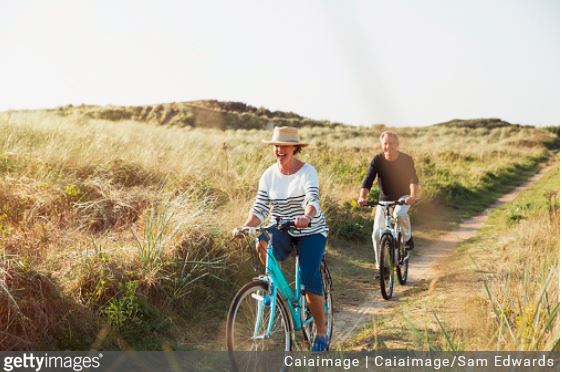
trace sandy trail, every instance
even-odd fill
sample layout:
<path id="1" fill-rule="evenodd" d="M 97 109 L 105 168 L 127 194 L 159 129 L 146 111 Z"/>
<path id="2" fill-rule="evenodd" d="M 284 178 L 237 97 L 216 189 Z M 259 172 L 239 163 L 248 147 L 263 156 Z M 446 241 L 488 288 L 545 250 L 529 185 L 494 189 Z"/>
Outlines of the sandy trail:
<path id="1" fill-rule="evenodd" d="M 451 254 L 454 249 L 463 241 L 472 237 L 483 227 L 487 217 L 492 209 L 504 203 L 512 201 L 520 192 L 529 187 L 551 168 L 543 167 L 540 172 L 531 177 L 527 182 L 499 198 L 492 206 L 481 213 L 459 224 L 456 229 L 441 236 L 437 239 L 430 239 L 416 245 L 416 252 L 410 263 L 407 286 L 401 286 L 395 281 L 393 298 L 389 301 L 385 301 L 381 295 L 378 283 L 356 294 L 366 300 L 358 305 L 343 304 L 336 307 L 334 331 L 334 344 L 332 349 L 337 349 L 339 345 L 346 341 L 365 325 L 372 322 L 374 316 L 389 312 L 402 301 L 407 301 L 409 297 L 424 285 L 437 277 L 440 262 Z"/>

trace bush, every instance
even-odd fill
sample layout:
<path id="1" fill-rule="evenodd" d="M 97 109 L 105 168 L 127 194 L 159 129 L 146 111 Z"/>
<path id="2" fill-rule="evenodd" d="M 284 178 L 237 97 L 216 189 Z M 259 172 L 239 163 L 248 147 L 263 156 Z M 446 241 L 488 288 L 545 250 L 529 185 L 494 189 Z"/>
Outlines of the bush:
<path id="1" fill-rule="evenodd" d="M 345 202 L 341 205 L 331 198 L 325 198 L 322 203 L 323 207 L 323 212 L 326 217 L 328 225 L 330 229 L 330 237 L 339 239 L 365 241 L 370 239 L 372 220 L 363 217 L 358 208 L 355 202 Z"/>

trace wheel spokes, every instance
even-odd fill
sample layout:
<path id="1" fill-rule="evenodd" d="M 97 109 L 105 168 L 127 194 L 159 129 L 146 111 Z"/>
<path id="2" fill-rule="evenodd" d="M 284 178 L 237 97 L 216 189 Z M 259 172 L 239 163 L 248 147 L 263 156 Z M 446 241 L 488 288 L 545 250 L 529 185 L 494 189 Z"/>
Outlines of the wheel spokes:
<path id="1" fill-rule="evenodd" d="M 267 302 L 268 294 L 264 288 L 253 288 L 241 298 L 235 314 L 232 337 L 237 351 L 253 351 L 276 350 L 284 350 L 286 347 L 288 328 L 287 320 L 282 314 L 280 304 L 273 309 L 270 302 Z M 274 316 L 271 329 L 269 329 L 270 318 Z"/>

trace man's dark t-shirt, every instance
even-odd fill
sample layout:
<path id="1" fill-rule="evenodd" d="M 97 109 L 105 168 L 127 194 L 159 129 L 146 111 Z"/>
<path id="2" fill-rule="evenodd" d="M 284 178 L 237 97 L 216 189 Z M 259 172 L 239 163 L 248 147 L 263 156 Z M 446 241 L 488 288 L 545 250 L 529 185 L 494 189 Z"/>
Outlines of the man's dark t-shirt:
<path id="1" fill-rule="evenodd" d="M 392 201 L 397 200 L 402 196 L 410 194 L 410 184 L 416 184 L 419 182 L 415 170 L 413 159 L 408 155 L 401 152 L 396 160 L 392 161 L 386 160 L 382 151 L 373 158 L 370 165 L 361 187 L 368 189 L 372 187 L 375 177 L 377 177 L 380 194 L 379 200 L 384 201 Z"/>

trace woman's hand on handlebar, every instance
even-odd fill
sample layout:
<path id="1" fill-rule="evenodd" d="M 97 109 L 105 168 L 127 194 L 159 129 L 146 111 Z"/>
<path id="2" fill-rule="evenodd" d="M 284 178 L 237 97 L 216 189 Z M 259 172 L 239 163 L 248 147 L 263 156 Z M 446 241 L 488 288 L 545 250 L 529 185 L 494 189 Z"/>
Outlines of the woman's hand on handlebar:
<path id="1" fill-rule="evenodd" d="M 239 237 L 243 235 L 242 233 L 242 229 L 239 227 L 235 227 L 232 231 L 232 237 Z"/>
<path id="2" fill-rule="evenodd" d="M 235 227 L 232 231 L 232 236 L 233 238 L 242 237 L 246 235 L 251 235 L 256 233 L 257 229 L 257 227 L 245 226 L 241 226 L 239 227 Z"/>
<path id="3" fill-rule="evenodd" d="M 304 228 L 309 227 L 311 222 L 311 218 L 309 216 L 305 215 L 301 216 L 297 216 L 294 221 L 294 224 L 296 228 Z"/>

